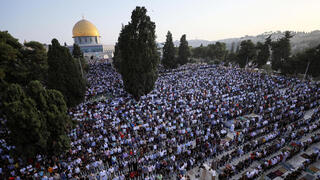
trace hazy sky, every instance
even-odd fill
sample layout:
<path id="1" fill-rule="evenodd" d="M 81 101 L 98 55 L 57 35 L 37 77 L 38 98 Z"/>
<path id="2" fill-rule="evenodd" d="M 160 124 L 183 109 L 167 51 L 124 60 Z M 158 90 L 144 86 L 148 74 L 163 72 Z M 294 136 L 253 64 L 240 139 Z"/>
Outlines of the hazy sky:
<path id="1" fill-rule="evenodd" d="M 34 40 L 49 44 L 52 38 L 56 38 L 61 42 L 73 43 L 72 36 L 72 30 L 73 26 L 77 21 L 81 20 L 83 15 L 97 27 L 102 38 L 102 42 L 106 44 L 112 44 L 117 41 L 121 26 L 121 24 L 127 24 L 130 19 L 131 12 L 137 6 L 144 6 L 148 9 L 148 14 L 156 24 L 157 41 L 161 42 L 165 40 L 165 36 L 168 30 L 172 32 L 174 40 L 178 40 L 182 34 L 187 34 L 187 39 L 195 39 L 216 40 L 247 35 L 256 35 L 268 31 L 284 30 L 305 31 L 309 31 L 320 29 L 320 0 L 1 0 L 0 5 L 0 31 L 8 30 L 13 36 L 19 38 L 20 42 Z"/>

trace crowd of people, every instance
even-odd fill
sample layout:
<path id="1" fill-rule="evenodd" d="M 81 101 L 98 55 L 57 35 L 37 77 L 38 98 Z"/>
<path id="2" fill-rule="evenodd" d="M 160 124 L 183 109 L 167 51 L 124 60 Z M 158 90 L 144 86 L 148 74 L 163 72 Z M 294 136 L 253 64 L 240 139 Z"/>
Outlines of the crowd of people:
<path id="1" fill-rule="evenodd" d="M 278 130 L 278 134 L 274 134 L 273 139 L 271 144 L 267 142 L 271 139 L 264 140 L 265 138 L 263 136 L 261 143 L 255 144 L 254 146 L 250 146 L 249 143 L 245 145 L 246 151 L 249 155 L 247 158 L 239 162 L 234 166 L 231 165 L 227 166 L 219 176 L 219 179 L 226 179 L 231 177 L 235 174 L 244 170 L 250 166 L 253 161 L 257 161 L 264 160 L 260 165 L 249 170 L 244 173 L 241 179 L 253 179 L 260 175 L 264 172 L 280 163 L 285 161 L 291 158 L 302 150 L 306 150 L 309 146 L 320 141 L 320 131 L 313 135 L 308 138 L 304 141 L 300 142 L 301 138 L 308 134 L 319 130 L 320 124 L 320 109 L 316 108 L 314 113 L 311 118 L 299 120 L 291 125 L 282 128 Z M 235 153 L 232 157 L 237 157 L 244 153 Z M 274 155 L 277 151 L 278 152 L 281 148 L 283 148 L 278 154 Z M 243 151 L 241 147 L 238 151 L 239 152 Z M 289 145 L 284 149 L 285 145 Z M 267 143 L 268 145 L 262 146 Z M 249 150 L 246 148 L 249 147 Z"/>
<path id="2" fill-rule="evenodd" d="M 203 65 L 186 65 L 175 71 L 167 71 L 160 74 L 153 91 L 142 97 L 139 102 L 135 101 L 123 88 L 121 77 L 108 63 L 91 64 L 88 76 L 88 86 L 86 94 L 86 101 L 69 111 L 70 116 L 78 122 L 75 128 L 70 130 L 71 149 L 60 156 L 50 157 L 39 155 L 27 162 L 12 157 L 8 154 L 14 147 L 5 143 L 5 130 L 1 131 L 0 161 L 0 179 L 8 178 L 19 179 L 33 178 L 46 180 L 47 179 L 144 179 L 148 180 L 176 178 L 181 179 L 188 179 L 187 171 L 202 164 L 210 159 L 215 159 L 215 168 L 223 169 L 219 175 L 219 179 L 227 179 L 249 167 L 253 161 L 271 156 L 285 145 L 300 138 L 304 134 L 316 131 L 319 126 L 320 84 L 316 82 L 302 81 L 298 79 L 281 76 L 272 76 L 256 72 L 252 72 L 240 69 Z M 243 179 L 248 179 L 258 176 L 262 171 L 291 156 L 303 147 L 307 146 L 309 142 L 296 146 L 266 161 L 266 166 L 257 167 L 255 171 L 247 172 Z M 252 154 L 248 158 L 234 166 L 227 163 L 247 153 Z M 311 119 L 302 119 L 306 111 L 311 109 L 316 109 Z M 96 101 L 87 101 L 99 95 L 110 95 L 109 98 Z M 257 116 L 244 119 L 238 117 L 256 113 Z M 227 151 L 231 151 L 227 155 L 219 156 Z M 5 125 L 5 120 L 1 119 L 1 125 Z M 232 120 L 232 126 L 226 125 Z M 319 134 L 313 138 L 319 140 Z M 227 137 L 232 134 L 232 138 Z"/>

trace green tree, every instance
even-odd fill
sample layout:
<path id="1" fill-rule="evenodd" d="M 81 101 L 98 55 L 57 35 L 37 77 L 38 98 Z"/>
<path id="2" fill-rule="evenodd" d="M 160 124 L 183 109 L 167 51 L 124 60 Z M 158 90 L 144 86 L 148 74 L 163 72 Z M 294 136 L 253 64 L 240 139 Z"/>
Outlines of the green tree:
<path id="1" fill-rule="evenodd" d="M 179 47 L 174 47 L 175 51 L 175 56 L 178 57 L 179 56 L 178 52 L 179 54 Z M 178 59 L 177 58 L 177 60 L 178 60 Z M 179 62 L 178 61 L 178 63 L 179 63 Z"/>
<path id="2" fill-rule="evenodd" d="M 237 45 L 235 53 L 238 54 L 240 50 L 240 44 L 238 42 Z M 240 41 L 240 43 L 241 43 L 241 42 Z"/>
<path id="3" fill-rule="evenodd" d="M 285 72 L 283 73 L 299 73 L 313 76 L 314 77 L 319 77 L 320 75 L 320 70 L 319 72 L 320 66 L 320 43 L 317 47 L 306 50 L 303 52 L 297 54 L 291 58 L 291 61 L 289 61 L 292 69 L 290 72 L 287 67 L 281 69 Z"/>
<path id="4" fill-rule="evenodd" d="M 236 53 L 232 52 L 228 53 L 227 57 L 227 61 L 230 62 L 237 62 L 238 61 L 238 57 Z"/>
<path id="5" fill-rule="evenodd" d="M 137 7 L 133 11 L 131 17 L 131 22 L 123 27 L 121 31 L 119 36 L 115 54 L 115 65 L 120 73 L 122 77 L 125 89 L 128 93 L 132 94 L 135 99 L 139 100 L 141 96 L 149 93 L 154 87 L 155 81 L 157 80 L 158 74 L 157 67 L 159 63 L 159 58 L 157 50 L 155 30 L 155 23 L 151 21 L 149 16 L 146 14 L 147 10 L 143 7 Z"/>
<path id="6" fill-rule="evenodd" d="M 263 44 L 259 42 L 257 44 L 257 48 L 259 51 L 257 56 L 256 63 L 260 69 L 263 65 L 265 65 L 266 64 L 270 57 L 270 51 L 271 39 L 271 35 L 267 38 L 266 39 L 264 44 Z"/>
<path id="7" fill-rule="evenodd" d="M 251 40 L 245 40 L 240 43 L 240 48 L 238 56 L 238 63 L 241 68 L 245 67 L 247 63 L 253 60 L 255 60 L 254 59 L 256 55 L 256 51 L 255 46 Z"/>
<path id="8" fill-rule="evenodd" d="M 73 46 L 72 54 L 74 58 L 83 58 L 83 56 L 84 58 L 83 53 L 80 48 L 79 45 L 78 45 L 74 43 Z"/>
<path id="9" fill-rule="evenodd" d="M 235 51 L 235 42 L 232 42 L 231 46 L 230 53 L 234 53 Z"/>
<path id="10" fill-rule="evenodd" d="M 48 63 L 49 67 L 48 72 L 48 87 L 51 89 L 55 89 L 61 92 L 63 95 L 68 107 L 72 107 L 80 103 L 84 100 L 85 88 L 86 90 L 85 82 L 79 70 L 79 65 L 72 57 L 69 51 L 66 47 L 61 46 L 57 40 L 53 38 L 52 45 L 49 46 L 48 57 Z"/>
<path id="11" fill-rule="evenodd" d="M 44 117 L 46 126 L 47 126 L 48 136 L 46 148 L 49 154 L 58 154 L 70 148 L 70 140 L 67 135 L 68 129 L 72 125 L 70 117 L 67 114 L 67 107 L 62 95 L 59 91 L 50 89 L 48 90 L 44 89 L 39 81 L 33 81 L 28 84 L 27 95 L 35 101 L 36 107 L 43 117 Z"/>
<path id="12" fill-rule="evenodd" d="M 307 67 L 309 63 L 309 68 L 307 72 L 307 74 L 311 74 L 314 77 L 319 77 L 320 75 L 320 43 L 316 48 L 312 48 L 312 49 L 306 51 L 308 61 L 304 61 Z"/>
<path id="13" fill-rule="evenodd" d="M 23 57 L 22 61 L 23 65 L 27 68 L 27 82 L 29 82 L 32 80 L 38 80 L 46 84 L 48 67 L 47 58 L 47 54 L 46 50 L 42 44 L 38 42 L 34 41 L 31 41 L 29 42 L 24 43 L 24 47 L 21 51 Z"/>
<path id="14" fill-rule="evenodd" d="M 8 31 L 0 31 L 0 41 L 3 42 L 4 42 L 15 49 L 19 49 L 23 47 L 22 46 L 19 42 L 18 39 L 15 38 L 8 33 Z"/>
<path id="15" fill-rule="evenodd" d="M 224 43 L 217 42 L 214 44 L 209 44 L 207 47 L 206 54 L 207 52 L 207 57 L 211 59 L 212 60 L 217 60 L 224 61 L 227 53 L 226 46 L 226 44 Z"/>
<path id="16" fill-rule="evenodd" d="M 271 43 L 272 55 L 272 68 L 273 70 L 277 70 L 281 69 L 284 64 L 289 61 L 290 56 L 291 52 L 290 40 L 293 36 L 291 35 L 290 31 L 286 31 L 284 37 L 276 41 Z"/>
<path id="17" fill-rule="evenodd" d="M 192 57 L 197 58 L 205 58 L 206 56 L 206 51 L 205 53 L 206 46 L 205 48 L 202 44 L 198 47 L 192 48 Z"/>
<path id="18" fill-rule="evenodd" d="M 225 60 L 225 56 L 227 52 L 226 48 L 226 44 L 224 43 L 216 42 L 215 46 L 216 52 L 216 58 L 221 61 L 224 61 Z"/>
<path id="19" fill-rule="evenodd" d="M 187 40 L 186 41 L 186 36 L 185 34 L 183 35 L 182 36 L 180 40 L 180 44 L 178 54 L 178 63 L 182 65 L 183 65 L 189 62 L 188 58 L 189 58 L 191 53 L 190 52 L 190 51 Z"/>
<path id="20" fill-rule="evenodd" d="M 44 47 L 41 43 L 33 41 L 24 43 L 22 46 L 18 41 L 18 40 L 13 37 L 6 31 L 2 32 L 0 30 L 0 69 L 5 75 L 5 81 L 9 83 L 16 83 L 20 84 L 24 86 L 28 84 L 31 80 L 40 80 L 41 82 L 45 82 L 47 78 L 47 67 L 48 69 L 46 51 Z"/>
<path id="21" fill-rule="evenodd" d="M 112 62 L 115 69 L 119 72 L 120 72 L 120 68 L 121 54 L 120 52 L 118 43 L 115 44 L 115 49 L 114 53 L 113 62 Z"/>
<path id="22" fill-rule="evenodd" d="M 165 68 L 167 68 L 172 69 L 177 68 L 178 65 L 176 61 L 175 54 L 175 50 L 172 38 L 172 35 L 170 31 L 169 30 L 166 37 L 166 41 L 163 48 L 163 56 L 162 63 Z"/>
<path id="23" fill-rule="evenodd" d="M 47 89 L 42 86 L 41 82 L 46 81 L 48 68 L 47 61 L 47 55 L 45 49 L 42 44 L 33 41 L 24 43 L 23 46 L 7 32 L 0 32 L 0 89 L 2 93 L 0 93 L 0 116 L 7 120 L 6 126 L 11 132 L 5 140 L 12 145 L 16 145 L 15 155 L 19 157 L 34 157 L 35 154 L 58 154 L 70 147 L 70 141 L 67 135 L 67 127 L 71 127 L 71 121 L 67 114 L 67 108 L 62 95 L 59 91 Z"/>
<path id="24" fill-rule="evenodd" d="M 3 80 L 7 82 L 14 83 L 22 83 L 26 84 L 27 80 L 27 69 L 23 64 L 21 60 L 22 58 L 21 50 L 22 46 L 18 41 L 18 40 L 13 37 L 6 31 L 0 31 L 0 70 L 2 73 L 4 78 Z"/>
<path id="25" fill-rule="evenodd" d="M 196 48 L 192 48 L 191 51 L 191 57 L 196 58 L 200 58 L 200 47 L 194 47 Z"/>
<path id="26" fill-rule="evenodd" d="M 45 152 L 46 148 L 46 143 L 48 135 L 46 127 L 43 116 L 37 109 L 34 100 L 27 96 L 25 94 L 23 90 L 20 85 L 16 84 L 10 84 L 7 88 L 5 92 L 5 96 L 3 99 L 5 116 L 7 120 L 7 126 L 11 132 L 9 142 L 16 146 L 16 152 L 18 156 L 33 157 L 38 153 Z"/>
<path id="27" fill-rule="evenodd" d="M 81 72 L 85 74 L 88 73 L 89 69 L 89 66 L 85 58 L 84 57 L 83 53 L 80 48 L 80 46 L 74 43 L 73 46 L 72 54 L 76 61 L 79 65 L 80 71 Z"/>
<path id="28" fill-rule="evenodd" d="M 210 59 L 211 60 L 212 60 L 216 59 L 215 46 L 215 44 L 209 44 L 206 49 L 206 57 Z"/>
<path id="29" fill-rule="evenodd" d="M 43 153 L 51 155 L 58 154 L 70 148 L 70 140 L 67 134 L 67 127 L 72 126 L 71 121 L 67 114 L 67 108 L 61 93 L 55 90 L 46 90 L 39 81 L 31 81 L 28 85 L 25 92 L 19 84 L 8 84 L 3 95 L 1 97 L 3 101 L 2 107 L 4 110 L 4 115 L 7 120 L 7 126 L 10 131 L 10 143 L 16 146 L 16 155 L 26 157 L 33 157 L 37 154 L 43 154 Z"/>

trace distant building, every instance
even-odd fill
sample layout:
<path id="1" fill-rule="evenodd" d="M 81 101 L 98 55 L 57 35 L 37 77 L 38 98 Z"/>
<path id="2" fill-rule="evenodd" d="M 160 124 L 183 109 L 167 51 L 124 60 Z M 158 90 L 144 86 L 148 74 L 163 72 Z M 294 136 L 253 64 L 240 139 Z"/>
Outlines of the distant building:
<path id="1" fill-rule="evenodd" d="M 96 59 L 110 59 L 113 57 L 114 47 L 113 45 L 105 45 L 101 44 L 100 39 L 100 35 L 97 28 L 90 22 L 88 20 L 82 19 L 75 24 L 72 31 L 74 42 L 75 44 L 79 45 L 81 50 L 84 54 L 85 57 L 90 58 L 92 57 Z M 72 53 L 73 47 L 73 46 L 68 46 L 68 47 Z"/>

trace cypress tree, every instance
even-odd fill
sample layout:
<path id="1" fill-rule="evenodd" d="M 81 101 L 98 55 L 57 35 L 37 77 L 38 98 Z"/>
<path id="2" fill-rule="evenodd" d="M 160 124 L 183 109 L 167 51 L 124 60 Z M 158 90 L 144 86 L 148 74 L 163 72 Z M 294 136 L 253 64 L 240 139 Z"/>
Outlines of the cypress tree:
<path id="1" fill-rule="evenodd" d="M 172 69 L 177 68 L 177 64 L 175 56 L 175 50 L 172 38 L 172 35 L 170 31 L 169 30 L 166 37 L 166 41 L 163 48 L 163 56 L 162 63 L 165 68 L 167 68 Z"/>
<path id="2" fill-rule="evenodd" d="M 181 36 L 180 43 L 178 55 L 178 60 L 179 64 L 183 65 L 187 63 L 188 63 L 188 59 L 190 56 L 190 51 L 187 40 L 186 41 L 186 36 L 185 34 Z"/>
<path id="3" fill-rule="evenodd" d="M 133 11 L 131 17 L 131 22 L 123 27 L 120 33 L 117 44 L 115 56 L 116 66 L 123 79 L 124 87 L 127 92 L 133 95 L 136 100 L 139 100 L 141 96 L 146 94 L 150 92 L 154 87 L 155 81 L 157 80 L 158 74 L 157 67 L 159 62 L 159 58 L 156 45 L 155 38 L 156 38 L 155 31 L 155 23 L 151 21 L 149 16 L 146 15 L 147 11 L 144 7 L 137 7 Z"/>
<path id="4" fill-rule="evenodd" d="M 290 31 L 286 31 L 285 34 L 285 36 L 275 42 L 273 42 L 271 43 L 272 53 L 272 69 L 275 70 L 281 70 L 285 63 L 287 63 L 289 60 L 291 52 L 291 49 L 290 40 L 293 36 Z"/>
<path id="5" fill-rule="evenodd" d="M 72 54 L 75 59 L 76 63 L 79 65 L 79 69 L 81 73 L 87 73 L 89 70 L 89 66 L 85 58 L 84 59 L 84 55 L 80 48 L 80 46 L 74 43 L 73 48 Z"/>
<path id="6" fill-rule="evenodd" d="M 78 45 L 74 43 L 73 45 L 73 49 L 72 54 L 74 58 L 83 58 L 83 53 Z"/>
<path id="7" fill-rule="evenodd" d="M 51 89 L 55 89 L 61 92 L 63 95 L 68 107 L 72 107 L 80 103 L 84 100 L 85 88 L 85 82 L 83 78 L 79 69 L 79 65 L 72 57 L 69 51 L 66 47 L 61 46 L 57 40 L 53 38 L 52 45 L 49 46 L 48 57 L 48 63 L 49 67 L 48 72 L 48 87 Z"/>
<path id="8" fill-rule="evenodd" d="M 113 60 L 113 65 L 115 69 L 119 72 L 120 72 L 120 68 L 121 54 L 119 51 L 119 46 L 117 42 L 115 45 L 115 48 Z"/>
<path id="9" fill-rule="evenodd" d="M 254 43 L 250 40 L 243 40 L 240 45 L 240 49 L 238 55 L 238 63 L 241 68 L 244 68 L 247 64 L 249 62 L 255 59 L 256 55 L 256 51 Z"/>
<path id="10" fill-rule="evenodd" d="M 271 35 L 267 38 L 266 39 L 264 44 L 258 42 L 257 45 L 257 49 L 259 49 L 260 50 L 258 54 L 256 62 L 259 68 L 260 68 L 267 63 L 268 60 L 270 56 L 270 51 L 271 39 Z"/>

